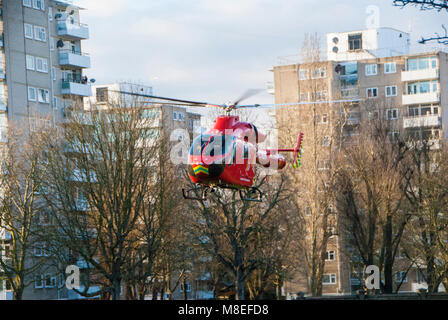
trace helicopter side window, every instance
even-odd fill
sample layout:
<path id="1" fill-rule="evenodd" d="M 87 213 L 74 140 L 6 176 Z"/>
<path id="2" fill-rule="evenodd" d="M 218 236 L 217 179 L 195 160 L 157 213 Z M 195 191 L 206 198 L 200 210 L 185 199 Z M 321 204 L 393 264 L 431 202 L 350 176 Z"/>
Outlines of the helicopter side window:
<path id="1" fill-rule="evenodd" d="M 243 146 L 243 159 L 249 159 L 249 148 L 245 143 Z"/>
<path id="2" fill-rule="evenodd" d="M 227 154 L 230 150 L 232 146 L 234 137 L 232 136 L 228 136 L 222 135 L 224 136 L 213 136 L 210 140 L 205 149 L 205 155 L 213 156 L 217 156 Z"/>
<path id="3" fill-rule="evenodd" d="M 209 141 L 211 136 L 209 135 L 201 135 L 197 137 L 194 140 L 190 149 L 190 154 L 193 155 L 200 155 L 203 153 L 202 152 Z"/>

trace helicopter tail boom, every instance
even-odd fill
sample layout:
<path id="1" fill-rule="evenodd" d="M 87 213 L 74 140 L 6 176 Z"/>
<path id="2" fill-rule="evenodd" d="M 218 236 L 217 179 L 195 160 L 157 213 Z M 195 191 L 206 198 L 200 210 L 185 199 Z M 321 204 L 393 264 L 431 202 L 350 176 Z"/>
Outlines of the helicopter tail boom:
<path id="1" fill-rule="evenodd" d="M 296 168 L 300 167 L 301 163 L 301 156 L 303 152 L 302 146 L 303 138 L 303 134 L 301 131 L 298 136 L 297 144 L 295 148 L 294 149 L 288 148 L 290 149 L 273 149 L 263 150 L 265 151 L 267 156 L 278 153 L 279 152 L 294 152 L 294 163 L 293 161 L 294 168 Z"/>

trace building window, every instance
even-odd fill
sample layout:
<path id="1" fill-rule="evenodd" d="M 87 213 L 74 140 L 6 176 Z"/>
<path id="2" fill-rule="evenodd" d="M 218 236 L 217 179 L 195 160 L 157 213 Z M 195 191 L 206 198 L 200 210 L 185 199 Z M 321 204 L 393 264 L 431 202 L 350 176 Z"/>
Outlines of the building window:
<path id="1" fill-rule="evenodd" d="M 322 124 L 328 124 L 328 115 L 327 114 L 323 114 L 322 117 Z"/>
<path id="2" fill-rule="evenodd" d="M 45 277 L 45 288 L 52 288 L 56 287 L 57 279 L 57 277 L 53 276 L 50 274 L 46 274 Z"/>
<path id="3" fill-rule="evenodd" d="M 28 55 L 26 57 L 26 68 L 29 70 L 35 70 L 35 60 L 34 56 Z"/>
<path id="4" fill-rule="evenodd" d="M 369 64 L 371 65 L 366 65 L 365 68 L 366 76 L 378 75 L 377 74 L 377 64 Z"/>
<path id="5" fill-rule="evenodd" d="M 42 103 L 49 103 L 49 90 L 43 89 L 38 89 L 38 101 Z"/>
<path id="6" fill-rule="evenodd" d="M 54 109 L 57 109 L 58 107 L 58 101 L 57 97 L 53 97 L 53 105 Z"/>
<path id="7" fill-rule="evenodd" d="M 311 78 L 314 79 L 322 78 L 326 78 L 326 68 L 324 67 L 322 68 L 320 68 L 312 70 L 311 74 Z"/>
<path id="8" fill-rule="evenodd" d="M 331 284 L 336 284 L 336 274 L 324 274 L 322 280 L 322 284 L 326 285 Z"/>
<path id="9" fill-rule="evenodd" d="M 405 271 L 400 271 L 402 272 L 398 272 L 395 274 L 396 282 L 400 282 L 407 283 L 407 272 Z"/>
<path id="10" fill-rule="evenodd" d="M 384 66 L 384 72 L 385 74 L 396 73 L 396 62 L 391 62 L 389 63 L 385 63 Z"/>
<path id="11" fill-rule="evenodd" d="M 44 287 L 44 276 L 42 275 L 36 275 L 35 277 L 34 288 L 39 289 Z"/>
<path id="12" fill-rule="evenodd" d="M 183 293 L 184 291 L 187 292 L 191 292 L 191 284 L 187 282 L 188 283 L 182 283 L 181 285 L 180 292 Z"/>
<path id="13" fill-rule="evenodd" d="M 107 87 L 103 87 L 101 88 L 97 88 L 96 91 L 96 101 L 99 102 L 107 102 L 109 100 L 108 95 L 108 89 Z"/>
<path id="14" fill-rule="evenodd" d="M 397 86 L 386 86 L 386 97 L 397 96 Z"/>
<path id="15" fill-rule="evenodd" d="M 46 33 L 46 29 L 43 27 L 38 26 L 34 26 L 34 36 L 35 40 L 40 40 L 38 41 L 46 42 L 47 38 Z"/>
<path id="16" fill-rule="evenodd" d="M 362 34 L 356 34 L 352 35 L 349 35 L 348 37 L 349 47 L 349 51 L 353 51 L 362 49 Z"/>
<path id="17" fill-rule="evenodd" d="M 407 93 L 410 94 L 417 94 L 434 92 L 438 92 L 438 83 L 437 79 L 432 81 L 425 81 L 409 83 L 407 87 Z"/>
<path id="18" fill-rule="evenodd" d="M 328 261 L 334 261 L 335 259 L 335 255 L 336 257 L 335 251 L 326 251 L 326 255 L 325 260 Z"/>
<path id="19" fill-rule="evenodd" d="M 23 6 L 30 7 L 32 6 L 32 0 L 23 0 Z"/>
<path id="20" fill-rule="evenodd" d="M 25 38 L 32 39 L 33 39 L 33 26 L 30 24 L 25 23 L 24 26 L 24 32 Z"/>
<path id="21" fill-rule="evenodd" d="M 45 7 L 44 0 L 33 0 L 33 8 L 40 10 L 41 10 L 45 11 Z"/>
<path id="22" fill-rule="evenodd" d="M 367 88 L 366 92 L 368 93 L 366 94 L 368 98 L 370 98 L 377 97 L 378 95 L 378 88 Z"/>
<path id="23" fill-rule="evenodd" d="M 398 118 L 399 112 L 397 108 L 393 108 L 395 109 L 387 109 L 386 112 L 386 120 L 397 120 Z"/>
<path id="24" fill-rule="evenodd" d="M 36 88 L 32 87 L 28 87 L 28 100 L 31 101 L 36 101 L 37 99 L 37 97 Z"/>
<path id="25" fill-rule="evenodd" d="M 173 119 L 177 121 L 184 121 L 184 114 L 180 112 L 173 112 Z"/>
<path id="26" fill-rule="evenodd" d="M 308 78 L 308 70 L 299 70 L 299 80 L 307 80 Z"/>
<path id="27" fill-rule="evenodd" d="M 422 70 L 428 69 L 431 68 L 433 69 L 437 67 L 437 58 L 436 56 L 433 56 L 429 57 L 418 58 L 408 59 L 407 62 L 407 71 Z"/>
<path id="28" fill-rule="evenodd" d="M 299 94 L 300 98 L 300 101 L 306 101 L 308 100 L 307 95 L 307 93 L 301 93 Z"/>
<path id="29" fill-rule="evenodd" d="M 325 170 L 329 170 L 330 168 L 330 164 L 329 160 L 319 160 L 318 163 L 318 170 L 320 171 Z"/>
<path id="30" fill-rule="evenodd" d="M 44 58 L 42 58 L 36 57 L 36 71 L 46 73 L 48 73 L 48 60 Z"/>
<path id="31" fill-rule="evenodd" d="M 307 206 L 305 209 L 305 214 L 306 216 L 310 216 L 311 214 L 311 207 Z"/>
<path id="32" fill-rule="evenodd" d="M 326 147 L 330 146 L 330 138 L 329 136 L 325 136 L 322 141 L 322 146 Z"/>
<path id="33" fill-rule="evenodd" d="M 399 132 L 397 131 L 393 131 L 389 133 L 391 143 L 392 142 L 397 142 L 399 139 Z"/>

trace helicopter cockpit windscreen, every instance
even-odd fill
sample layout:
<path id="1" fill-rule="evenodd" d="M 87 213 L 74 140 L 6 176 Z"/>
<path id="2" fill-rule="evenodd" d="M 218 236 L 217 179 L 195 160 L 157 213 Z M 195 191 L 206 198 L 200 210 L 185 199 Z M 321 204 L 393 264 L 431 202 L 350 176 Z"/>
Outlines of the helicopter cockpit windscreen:
<path id="1" fill-rule="evenodd" d="M 200 155 L 202 154 L 208 156 L 215 156 L 227 154 L 230 150 L 233 143 L 234 137 L 230 135 L 213 135 L 215 136 L 207 135 L 201 135 L 194 139 L 190 152 L 191 155 Z"/>

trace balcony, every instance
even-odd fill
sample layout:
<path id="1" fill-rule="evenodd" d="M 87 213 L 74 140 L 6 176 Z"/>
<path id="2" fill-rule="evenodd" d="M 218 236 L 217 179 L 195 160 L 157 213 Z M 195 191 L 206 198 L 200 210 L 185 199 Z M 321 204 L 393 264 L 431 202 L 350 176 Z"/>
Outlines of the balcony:
<path id="1" fill-rule="evenodd" d="M 427 93 L 409 94 L 402 96 L 402 103 L 403 105 L 407 105 L 425 103 L 431 103 L 440 102 L 440 97 L 438 93 L 439 92 L 431 92 Z"/>
<path id="2" fill-rule="evenodd" d="M 57 35 L 64 39 L 72 41 L 75 40 L 79 40 L 88 39 L 89 37 L 89 29 L 87 25 L 68 21 L 69 20 L 61 20 L 63 21 L 58 21 L 57 26 Z"/>
<path id="3" fill-rule="evenodd" d="M 59 64 L 62 66 L 73 68 L 90 68 L 90 57 L 87 55 L 70 51 L 66 50 L 68 51 L 60 51 L 59 54 Z"/>
<path id="4" fill-rule="evenodd" d="M 417 70 L 407 71 L 403 71 L 401 75 L 402 82 L 411 81 L 425 80 L 438 79 L 439 77 L 439 70 L 434 68 L 429 68 L 427 69 Z"/>
<path id="5" fill-rule="evenodd" d="M 403 128 L 405 129 L 410 128 L 431 127 L 440 126 L 441 124 L 441 117 L 438 115 L 427 115 L 423 116 L 409 117 L 404 117 L 403 122 Z"/>
<path id="6" fill-rule="evenodd" d="M 63 80 L 62 83 L 61 94 L 64 95 L 70 95 L 83 96 L 87 97 L 92 95 L 91 91 L 91 87 L 90 84 L 86 83 L 80 83 L 73 81 L 67 80 Z"/>

